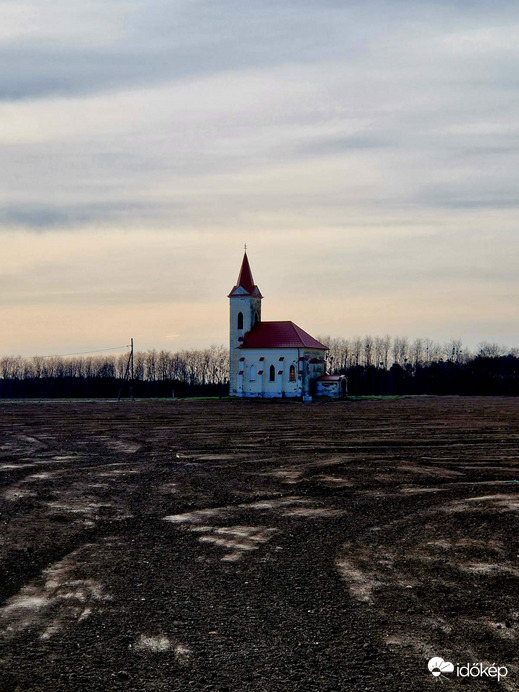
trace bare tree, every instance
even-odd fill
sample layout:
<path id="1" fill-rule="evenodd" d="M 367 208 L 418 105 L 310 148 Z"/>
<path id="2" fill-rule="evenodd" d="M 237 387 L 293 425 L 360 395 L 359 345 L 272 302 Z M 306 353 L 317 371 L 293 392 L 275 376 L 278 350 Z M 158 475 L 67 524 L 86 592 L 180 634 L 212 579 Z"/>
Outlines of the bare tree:
<path id="1" fill-rule="evenodd" d="M 450 341 L 445 343 L 443 347 L 443 353 L 445 360 L 454 363 L 458 363 L 462 362 L 463 347 L 461 339 L 451 339 Z"/>
<path id="2" fill-rule="evenodd" d="M 146 354 L 142 352 L 138 351 L 134 353 L 134 380 L 139 381 L 143 381 L 145 376 L 145 370 Z"/>
<path id="3" fill-rule="evenodd" d="M 507 351 L 506 347 L 497 343 L 481 342 L 479 346 L 478 356 L 496 358 L 505 355 Z"/>
<path id="4" fill-rule="evenodd" d="M 410 347 L 410 361 L 414 368 L 424 364 L 425 358 L 425 350 L 424 339 L 420 338 L 416 338 L 412 343 Z"/>
<path id="5" fill-rule="evenodd" d="M 351 344 L 351 362 L 350 360 L 352 366 L 357 366 L 361 363 L 361 359 L 363 346 L 363 342 L 362 338 L 358 337 L 353 337 Z"/>
<path id="6" fill-rule="evenodd" d="M 162 381 L 167 381 L 165 380 L 171 379 L 171 354 L 165 350 L 161 350 L 157 356 L 157 361 L 156 365 L 157 369 L 157 378 Z"/>
<path id="7" fill-rule="evenodd" d="M 144 364 L 144 372 L 143 379 L 150 381 L 157 381 L 157 353 L 155 349 L 147 351 L 143 356 Z"/>
<path id="8" fill-rule="evenodd" d="M 386 371 L 389 366 L 389 361 L 391 350 L 392 344 L 392 340 L 391 336 L 387 335 L 382 339 L 382 359 L 383 367 Z"/>
<path id="9" fill-rule="evenodd" d="M 372 365 L 374 352 L 374 341 L 372 336 L 366 335 L 364 338 L 363 345 L 364 359 L 364 363 L 366 367 L 370 367 Z"/>
<path id="10" fill-rule="evenodd" d="M 229 378 L 229 350 L 221 346 L 212 345 L 210 349 L 210 381 L 214 384 L 221 384 Z"/>
<path id="11" fill-rule="evenodd" d="M 405 366 L 408 361 L 409 357 L 409 345 L 407 337 L 395 337 L 392 350 L 393 354 L 393 358 L 394 362 L 402 367 Z"/>
<path id="12" fill-rule="evenodd" d="M 319 336 L 317 340 L 328 346 L 327 359 L 328 363 L 327 367 L 330 372 L 338 372 L 347 368 L 349 364 L 350 350 L 350 345 L 348 340 L 340 338 L 327 336 Z"/>

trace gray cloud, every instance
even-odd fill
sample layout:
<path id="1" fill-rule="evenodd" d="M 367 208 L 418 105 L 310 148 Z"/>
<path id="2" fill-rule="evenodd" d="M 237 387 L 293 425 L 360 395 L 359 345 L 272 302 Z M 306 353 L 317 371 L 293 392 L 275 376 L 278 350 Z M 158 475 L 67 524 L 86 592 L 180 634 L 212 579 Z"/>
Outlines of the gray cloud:
<path id="1" fill-rule="evenodd" d="M 137 202 L 107 201 L 103 203 L 77 204 L 67 206 L 62 204 L 54 206 L 48 205 L 29 204 L 9 205 L 0 209 L 0 224 L 11 227 L 29 227 L 35 230 L 60 229 L 68 230 L 73 227 L 99 222 L 111 223 L 115 221 L 121 223 L 126 219 L 133 220 L 137 218 L 151 220 L 166 213 L 165 205 Z M 170 209 L 168 213 L 173 214 L 174 209 Z"/>
<path id="2" fill-rule="evenodd" d="M 29 227 L 34 229 L 55 227 L 70 223 L 70 217 L 63 208 L 56 208 L 26 204 L 21 205 L 10 205 L 0 209 L 0 224 L 16 226 Z"/>
<path id="3" fill-rule="evenodd" d="M 254 3 L 227 3 L 216 8 L 213 3 L 166 3 L 150 0 L 144 7 L 120 14 L 120 30 L 111 39 L 109 31 L 105 42 L 99 40 L 103 35 L 102 20 L 77 46 L 74 40 L 74 31 L 68 22 L 52 27 L 52 33 L 58 31 L 60 41 L 45 40 L 44 33 L 39 41 L 29 41 L 23 37 L 0 46 L 0 62 L 4 67 L 0 75 L 0 93 L 3 100 L 34 98 L 59 95 L 90 93 L 210 75 L 220 72 L 265 67 L 294 61 L 305 62 L 325 58 L 354 49 L 351 43 L 337 41 L 340 30 L 324 12 L 295 6 L 290 3 L 261 7 Z M 340 25 L 346 30 L 343 39 L 351 34 L 351 29 L 344 23 L 347 13 L 335 10 Z M 104 3 L 104 12 L 116 11 L 119 3 Z M 81 19 L 80 6 L 72 2 L 72 20 L 75 5 L 79 23 Z"/>
<path id="4" fill-rule="evenodd" d="M 0 30 L 0 228 L 6 249 L 16 236 L 43 242 L 58 235 L 71 245 L 102 227 L 104 236 L 95 236 L 101 261 L 83 267 L 76 256 L 73 273 L 67 273 L 67 264 L 35 264 L 30 282 L 23 283 L 24 264 L 15 286 L 6 282 L 3 303 L 57 302 L 91 304 L 165 300 L 162 287 L 172 273 L 176 301 L 198 300 L 185 289 L 197 257 L 173 255 L 174 272 L 157 248 L 147 257 L 138 243 L 124 259 L 136 277 L 136 288 L 127 292 L 124 271 L 113 273 L 106 239 L 121 232 L 164 232 L 173 244 L 187 238 L 207 241 L 223 262 L 238 239 L 257 247 L 273 294 L 291 286 L 306 300 L 314 296 L 388 297 L 421 291 L 420 301 L 429 300 L 428 281 L 438 291 L 437 316 L 454 287 L 466 286 L 459 308 L 473 316 L 472 294 L 499 305 L 505 276 L 511 290 L 517 288 L 513 263 L 519 181 L 518 47 L 519 8 L 516 2 L 372 1 L 360 2 L 293 0 L 234 0 L 218 4 L 204 0 L 152 0 L 148 2 L 56 0 L 50 4 L 18 0 L 2 4 L 3 20 Z M 103 266 L 108 280 L 95 273 L 94 266 Z M 278 262 L 276 273 L 268 275 L 270 262 Z M 502 322 L 509 329 L 510 315 L 503 313 Z"/>
<path id="5" fill-rule="evenodd" d="M 40 31 L 25 33 L 23 20 L 13 26 L 13 33 L 0 44 L 0 98 L 7 100 L 90 93 L 210 75 L 227 71 L 269 67 L 296 62 L 300 64 L 329 60 L 361 61 L 378 51 L 386 53 L 389 69 L 396 54 L 406 55 L 398 46 L 417 35 L 452 32 L 460 27 L 485 26 L 496 21 L 496 7 L 486 2 L 465 3 L 461 6 L 446 2 L 417 3 L 409 0 L 389 4 L 381 1 L 351 3 L 329 2 L 319 4 L 290 0 L 258 3 L 252 0 L 215 5 L 211 2 L 169 2 L 150 0 L 144 5 L 115 1 L 91 4 L 91 12 L 78 0 L 71 0 L 44 9 L 36 2 L 25 2 L 26 13 L 38 12 L 34 21 L 40 23 Z M 504 1 L 498 7 L 499 22 L 518 18 L 514 4 Z M 498 70 L 496 63 L 494 77 L 503 80 L 506 63 Z M 513 79 L 514 70 L 510 69 L 508 78 Z M 399 38 L 395 45 L 391 37 Z"/>

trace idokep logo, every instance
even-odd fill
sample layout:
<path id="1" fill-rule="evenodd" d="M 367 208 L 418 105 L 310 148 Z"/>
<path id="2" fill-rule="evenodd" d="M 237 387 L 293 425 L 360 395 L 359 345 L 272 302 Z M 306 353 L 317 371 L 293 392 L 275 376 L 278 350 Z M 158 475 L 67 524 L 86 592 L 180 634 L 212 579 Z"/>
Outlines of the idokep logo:
<path id="1" fill-rule="evenodd" d="M 457 676 L 466 678 L 470 677 L 477 678 L 497 678 L 498 682 L 508 675 L 508 668 L 505 666 L 496 666 L 496 664 L 484 665 L 482 662 L 469 664 L 459 665 L 456 666 L 456 672 Z"/>
<path id="2" fill-rule="evenodd" d="M 455 672 L 456 677 L 469 678 L 490 678 L 500 680 L 508 675 L 508 668 L 505 666 L 496 666 L 496 664 L 489 665 L 485 665 L 481 662 L 477 663 L 457 664 L 455 668 L 453 663 L 445 661 L 442 657 L 432 657 L 428 663 L 428 669 L 435 678 L 440 678 L 446 673 L 451 673 Z"/>
<path id="3" fill-rule="evenodd" d="M 454 665 L 450 662 L 446 662 L 440 657 L 434 657 L 429 660 L 428 664 L 428 668 L 434 677 L 438 677 L 446 673 L 452 673 L 454 670 Z"/>

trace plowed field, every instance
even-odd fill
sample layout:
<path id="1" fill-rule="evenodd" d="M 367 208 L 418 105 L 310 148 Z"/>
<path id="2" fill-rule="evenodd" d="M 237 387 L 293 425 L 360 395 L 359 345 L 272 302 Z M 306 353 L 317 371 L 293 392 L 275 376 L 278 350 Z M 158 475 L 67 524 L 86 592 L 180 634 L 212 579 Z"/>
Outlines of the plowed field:
<path id="1" fill-rule="evenodd" d="M 16 403 L 0 405 L 0 690 L 11 692 L 185 691 L 189 690 L 311 692 L 349 690 L 394 692 L 449 688 L 519 690 L 518 634 L 519 630 L 519 407 L 516 398 L 408 398 L 399 400 L 316 403 L 261 401 L 190 401 L 115 403 Z M 485 677 L 463 679 L 450 672 L 436 679 L 426 665 L 435 655 L 460 666 L 479 662 L 507 666 L 508 675 L 499 682 Z"/>

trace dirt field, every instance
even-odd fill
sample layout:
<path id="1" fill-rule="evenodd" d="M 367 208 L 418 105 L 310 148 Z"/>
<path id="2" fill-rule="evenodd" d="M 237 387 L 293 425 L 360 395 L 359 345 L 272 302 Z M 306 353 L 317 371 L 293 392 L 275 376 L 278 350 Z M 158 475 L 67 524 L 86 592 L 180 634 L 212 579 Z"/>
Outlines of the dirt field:
<path id="1" fill-rule="evenodd" d="M 519 407 L 517 399 L 417 398 L 396 400 L 322 403 L 213 401 L 208 402 L 32 403 L 0 405 L 0 690 L 9 692 L 130 690 L 135 692 L 204 690 L 310 692 L 350 690 L 518 689 L 519 577 L 518 547 L 519 473 Z M 509 667 L 504 679 L 458 678 L 455 672 L 435 679 L 426 668 L 433 655 L 460 665 L 479 662 Z"/>

